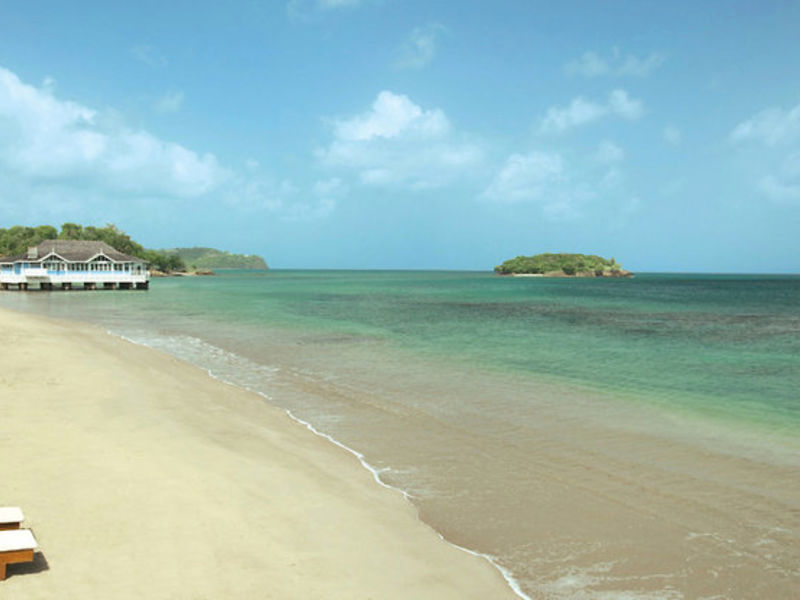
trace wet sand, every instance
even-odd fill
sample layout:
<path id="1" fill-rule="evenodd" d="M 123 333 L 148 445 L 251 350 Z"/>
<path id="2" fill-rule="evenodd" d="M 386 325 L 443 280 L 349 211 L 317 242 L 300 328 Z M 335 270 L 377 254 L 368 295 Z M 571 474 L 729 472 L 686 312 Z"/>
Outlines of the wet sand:
<path id="1" fill-rule="evenodd" d="M 33 564 L 8 566 L 8 579 L 0 584 L 3 600 L 58 598 L 276 598 L 514 598 L 499 572 L 485 560 L 452 547 L 418 519 L 415 509 L 398 493 L 378 485 L 353 455 L 308 431 L 256 395 L 211 379 L 201 370 L 159 352 L 131 344 L 86 325 L 51 320 L 1 310 L 0 319 L 0 505 L 21 505 L 42 550 Z"/>
<path id="2" fill-rule="evenodd" d="M 796 439 L 743 426 L 739 423 L 705 419 L 586 388 L 457 368 L 363 344 L 315 339 L 307 343 L 265 348 L 254 358 L 261 364 L 281 364 L 280 373 L 269 380 L 269 389 L 282 404 L 347 445 L 359 449 L 387 483 L 409 491 L 423 519 L 452 542 L 496 557 L 531 599 L 605 600 L 611 598 L 648 600 L 767 598 L 793 600 L 800 582 L 800 453 Z M 294 369 L 284 364 L 294 349 Z"/>

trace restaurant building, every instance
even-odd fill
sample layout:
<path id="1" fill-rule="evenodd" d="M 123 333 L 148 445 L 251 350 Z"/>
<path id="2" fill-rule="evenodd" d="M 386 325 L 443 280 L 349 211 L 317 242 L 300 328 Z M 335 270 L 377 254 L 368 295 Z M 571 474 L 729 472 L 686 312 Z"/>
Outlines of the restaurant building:
<path id="1" fill-rule="evenodd" d="M 48 290 L 59 289 L 149 289 L 149 274 L 146 261 L 120 252 L 102 241 L 48 240 L 29 248 L 26 254 L 15 257 L 0 257 L 0 289 L 6 290 L 13 289 L 21 290 L 36 289 Z"/>

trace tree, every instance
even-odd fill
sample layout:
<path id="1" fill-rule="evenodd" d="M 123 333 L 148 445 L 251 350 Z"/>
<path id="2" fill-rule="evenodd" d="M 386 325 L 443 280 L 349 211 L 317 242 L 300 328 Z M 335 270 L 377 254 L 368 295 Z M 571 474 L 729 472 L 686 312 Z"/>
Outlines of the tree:
<path id="1" fill-rule="evenodd" d="M 70 240 L 78 240 L 82 239 L 83 227 L 80 225 L 73 223 L 64 223 L 61 227 L 61 231 L 59 235 L 59 239 Z"/>
<path id="2" fill-rule="evenodd" d="M 171 256 L 151 250 L 147 250 L 114 225 L 109 223 L 105 227 L 85 226 L 70 222 L 62 224 L 60 233 L 55 227 L 48 225 L 41 225 L 37 227 L 13 226 L 7 229 L 0 229 L 0 256 L 17 256 L 25 253 L 29 247 L 37 245 L 43 241 L 49 239 L 103 241 L 119 251 L 146 260 L 157 268 L 164 271 L 185 271 L 185 264 L 179 256 Z"/>
<path id="3" fill-rule="evenodd" d="M 561 272 L 571 276 L 584 273 L 599 276 L 606 274 L 608 270 L 618 274 L 622 271 L 621 267 L 613 258 L 609 260 L 597 255 L 593 255 L 558 253 L 545 253 L 532 256 L 520 256 L 510 259 L 495 267 L 495 271 L 502 274 L 542 274 L 552 272 Z"/>
<path id="4" fill-rule="evenodd" d="M 42 225 L 35 228 L 35 238 L 40 241 L 36 243 L 47 240 L 57 239 L 58 235 L 58 231 L 55 227 L 48 225 Z"/>

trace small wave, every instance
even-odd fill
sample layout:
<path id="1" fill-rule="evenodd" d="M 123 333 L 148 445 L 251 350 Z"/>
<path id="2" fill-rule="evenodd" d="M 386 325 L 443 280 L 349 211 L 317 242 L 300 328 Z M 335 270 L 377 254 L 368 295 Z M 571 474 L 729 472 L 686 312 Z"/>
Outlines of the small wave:
<path id="1" fill-rule="evenodd" d="M 538 586 L 550 598 L 562 598 L 572 600 L 679 600 L 684 597 L 682 593 L 670 586 L 660 590 L 645 591 L 621 590 L 596 590 L 591 588 L 601 585 L 607 585 L 612 582 L 620 583 L 629 588 L 632 578 L 618 577 L 610 575 L 615 563 L 604 562 L 583 568 L 573 566 L 566 570 L 558 579 Z M 662 575 L 651 575 L 641 579 L 659 579 L 668 576 Z"/>
<path id="2" fill-rule="evenodd" d="M 130 333 L 126 334 L 109 330 L 108 334 L 137 345 L 159 350 L 176 357 L 202 369 L 212 378 L 226 384 L 241 388 L 259 395 L 272 405 L 276 404 L 273 398 L 254 384 L 257 382 L 261 385 L 269 382 L 279 370 L 277 367 L 262 365 L 192 336 L 182 335 L 154 335 L 149 332 Z M 381 468 L 375 467 L 366 460 L 364 454 L 346 445 L 329 434 L 319 430 L 311 423 L 297 416 L 289 409 L 284 409 L 289 418 L 305 427 L 314 434 L 325 439 L 336 446 L 355 456 L 363 467 L 372 474 L 373 478 L 380 486 L 398 492 L 417 509 L 411 500 L 414 496 L 406 490 L 386 483 L 381 478 L 381 474 L 390 471 L 389 467 Z M 530 596 L 523 591 L 519 583 L 510 570 L 498 563 L 496 557 L 461 546 L 446 539 L 442 534 L 420 519 L 420 522 L 431 528 L 441 540 L 451 546 L 469 554 L 484 559 L 499 571 L 514 593 L 523 600 L 533 600 Z M 222 374 L 218 368 L 219 364 L 228 365 L 227 371 L 235 371 L 236 377 L 232 373 Z"/>
<path id="3" fill-rule="evenodd" d="M 379 469 L 368 463 L 362 453 L 344 444 L 328 434 L 318 430 L 310 423 L 294 415 L 290 410 L 286 409 L 288 416 L 295 421 L 303 425 L 314 434 L 323 438 L 353 455 L 358 459 L 362 466 L 372 474 L 375 481 L 380 485 L 388 489 L 401 493 L 405 499 L 410 501 L 413 495 L 401 488 L 385 483 L 380 477 L 381 473 L 389 471 L 389 468 Z M 514 592 L 524 600 L 533 600 L 521 588 L 518 582 L 509 570 L 498 563 L 496 557 L 466 548 L 447 540 L 442 534 L 431 527 L 440 539 L 449 545 L 469 554 L 486 560 L 499 571 Z"/>
<path id="4" fill-rule="evenodd" d="M 165 352 L 204 370 L 215 379 L 259 393 L 270 401 L 273 399 L 261 389 L 272 380 L 279 368 L 260 364 L 211 344 L 193 336 L 183 335 L 154 335 L 148 332 L 121 334 L 109 330 L 109 333 L 133 343 Z"/>

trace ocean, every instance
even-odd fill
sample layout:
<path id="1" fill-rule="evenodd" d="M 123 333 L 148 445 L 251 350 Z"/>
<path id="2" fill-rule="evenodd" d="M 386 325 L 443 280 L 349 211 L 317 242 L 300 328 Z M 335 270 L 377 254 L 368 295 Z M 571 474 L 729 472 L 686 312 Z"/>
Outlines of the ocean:
<path id="1" fill-rule="evenodd" d="M 215 276 L 154 279 L 150 291 L 0 292 L 0 306 L 100 325 L 115 335 L 173 354 L 228 382 L 253 390 L 309 427 L 353 451 L 381 483 L 401 490 L 419 510 L 420 518 L 451 543 L 490 558 L 522 598 L 797 598 L 800 576 L 800 276 L 640 274 L 630 279 L 562 279 L 502 277 L 479 272 L 333 271 L 267 271 L 230 271 Z"/>

